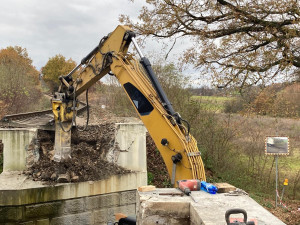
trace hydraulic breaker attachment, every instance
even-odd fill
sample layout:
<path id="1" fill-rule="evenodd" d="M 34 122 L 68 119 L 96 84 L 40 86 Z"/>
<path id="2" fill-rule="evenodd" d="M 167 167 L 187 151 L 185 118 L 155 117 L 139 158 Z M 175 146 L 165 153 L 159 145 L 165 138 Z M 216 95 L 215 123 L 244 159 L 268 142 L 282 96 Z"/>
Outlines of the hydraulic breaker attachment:
<path id="1" fill-rule="evenodd" d="M 71 158 L 71 130 L 73 123 L 73 118 L 75 114 L 74 115 L 73 102 L 71 101 L 66 101 L 65 99 L 65 95 L 62 93 L 55 93 L 54 97 L 52 100 L 52 109 L 54 114 L 55 124 L 55 145 L 54 149 L 55 153 L 54 157 L 54 161 L 59 162 L 62 160 L 66 160 L 70 158 Z"/>
<path id="2" fill-rule="evenodd" d="M 72 125 L 71 124 L 70 122 L 60 122 L 56 120 L 55 123 L 55 145 L 54 149 L 55 153 L 54 157 L 54 161 L 59 162 L 62 160 L 66 160 L 70 158 L 71 158 L 71 129 L 68 128 Z M 64 127 L 65 131 L 61 128 Z"/>

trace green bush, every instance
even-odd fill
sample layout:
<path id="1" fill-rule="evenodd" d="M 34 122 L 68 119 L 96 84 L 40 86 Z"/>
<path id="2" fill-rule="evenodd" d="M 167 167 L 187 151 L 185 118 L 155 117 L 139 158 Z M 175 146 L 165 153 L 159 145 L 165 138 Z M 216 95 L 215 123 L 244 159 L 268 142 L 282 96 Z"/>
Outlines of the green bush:
<path id="1" fill-rule="evenodd" d="M 151 172 L 149 172 L 147 173 L 148 181 L 148 185 L 152 185 L 153 184 L 154 176 Z"/>

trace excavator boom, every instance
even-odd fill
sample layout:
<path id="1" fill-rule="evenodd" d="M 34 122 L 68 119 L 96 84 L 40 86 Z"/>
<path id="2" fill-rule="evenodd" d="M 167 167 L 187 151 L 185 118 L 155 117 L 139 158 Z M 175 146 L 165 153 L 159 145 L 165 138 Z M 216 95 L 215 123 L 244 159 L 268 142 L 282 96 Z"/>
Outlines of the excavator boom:
<path id="1" fill-rule="evenodd" d="M 97 47 L 90 52 L 72 72 L 65 76 L 60 77 L 61 83 L 60 88 L 52 100 L 53 110 L 55 117 L 56 134 L 55 139 L 55 158 L 58 162 L 63 158 L 68 158 L 71 150 L 70 145 L 71 127 L 75 120 L 76 114 L 77 97 L 108 73 L 113 74 L 118 80 L 127 95 L 140 118 L 150 134 L 162 156 L 174 186 L 177 180 L 192 179 L 206 180 L 204 168 L 200 153 L 197 147 L 197 142 L 184 125 L 182 120 L 179 114 L 175 112 L 159 82 L 154 72 L 148 59 L 144 57 L 135 40 L 135 35 L 129 27 L 125 26 L 118 26 L 112 33 L 102 39 Z M 140 57 L 139 61 L 127 52 L 130 42 L 134 44 Z"/>

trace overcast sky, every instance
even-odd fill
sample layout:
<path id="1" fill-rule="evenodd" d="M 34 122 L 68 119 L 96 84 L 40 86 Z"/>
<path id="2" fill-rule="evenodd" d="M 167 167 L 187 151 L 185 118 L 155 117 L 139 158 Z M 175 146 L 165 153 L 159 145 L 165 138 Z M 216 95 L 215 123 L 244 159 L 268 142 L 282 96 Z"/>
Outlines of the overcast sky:
<path id="1" fill-rule="evenodd" d="M 127 0 L 52 0 L 1 0 L 0 15 L 0 49 L 17 45 L 27 49 L 29 55 L 33 60 L 33 64 L 38 69 L 45 65 L 49 58 L 57 54 L 62 54 L 67 58 L 71 58 L 78 62 L 98 44 L 100 39 L 115 29 L 119 23 L 118 18 L 120 14 L 126 14 L 133 18 L 137 18 L 139 11 L 145 3 L 144 0 L 137 0 L 133 3 Z"/>
<path id="2" fill-rule="evenodd" d="M 1 0 L 0 15 L 0 49 L 10 46 L 20 46 L 27 49 L 29 56 L 33 61 L 33 65 L 39 70 L 46 64 L 50 57 L 61 54 L 68 59 L 71 58 L 78 63 L 98 44 L 101 38 L 114 30 L 119 24 L 118 18 L 122 14 L 129 15 L 132 20 L 138 21 L 138 16 L 142 6 L 146 5 L 145 0 L 136 0 L 133 2 L 127 0 L 28 0 Z M 143 49 L 144 55 L 150 58 L 150 60 L 163 58 L 170 48 L 173 42 L 169 40 L 163 41 L 167 46 L 162 43 L 158 44 L 149 37 L 143 45 L 147 48 Z M 169 55 L 168 62 L 175 62 L 187 46 L 191 46 L 191 42 L 183 40 L 177 40 L 176 44 Z M 182 72 L 187 75 L 193 75 L 193 85 L 206 84 L 203 79 L 199 80 L 199 71 L 194 70 L 192 67 L 186 67 Z M 160 53 L 163 56 L 157 57 Z"/>

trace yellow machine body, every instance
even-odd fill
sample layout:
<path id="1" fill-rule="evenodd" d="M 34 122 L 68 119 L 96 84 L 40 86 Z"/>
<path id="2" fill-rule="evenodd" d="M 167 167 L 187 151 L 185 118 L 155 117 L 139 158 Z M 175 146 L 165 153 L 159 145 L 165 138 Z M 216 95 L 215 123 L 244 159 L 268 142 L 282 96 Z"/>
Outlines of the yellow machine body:
<path id="1" fill-rule="evenodd" d="M 139 61 L 127 53 L 130 42 L 124 38 L 131 31 L 129 27 L 125 26 L 118 26 L 105 40 L 102 45 L 99 46 L 99 50 L 94 53 L 81 69 L 78 75 L 72 79 L 70 83 L 76 89 L 68 95 L 77 97 L 85 91 L 110 71 L 115 75 L 127 95 L 140 118 L 149 132 L 157 147 L 166 165 L 169 175 L 177 180 L 192 179 L 206 180 L 204 168 L 200 153 L 197 147 L 197 143 L 194 137 L 190 134 L 186 132 L 187 130 L 182 124 L 178 124 L 173 116 L 169 114 L 162 103 L 160 98 L 157 92 Z M 73 112 L 66 109 L 72 107 L 72 100 L 67 103 L 53 99 L 53 111 L 56 121 L 56 126 L 59 126 L 59 122 L 72 121 L 73 116 Z M 182 155 L 182 160 L 176 164 L 174 171 L 174 162 L 171 157 L 179 153 Z M 110 53 L 109 63 L 105 62 L 105 57 L 109 57 L 107 53 Z M 163 139 L 167 139 L 167 144 L 162 144 Z M 56 141 L 59 143 L 67 143 L 63 141 Z M 63 148 L 69 146 L 60 146 Z"/>

